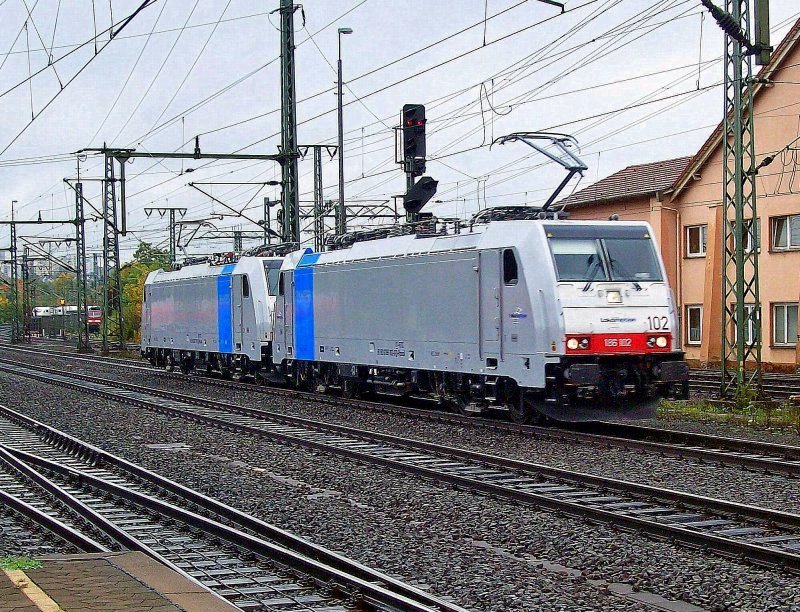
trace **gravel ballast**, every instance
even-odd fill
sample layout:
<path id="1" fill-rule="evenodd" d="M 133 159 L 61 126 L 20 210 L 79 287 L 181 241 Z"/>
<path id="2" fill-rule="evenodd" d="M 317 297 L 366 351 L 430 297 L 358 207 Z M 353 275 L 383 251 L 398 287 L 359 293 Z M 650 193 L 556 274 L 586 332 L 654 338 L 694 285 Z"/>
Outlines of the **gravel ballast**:
<path id="1" fill-rule="evenodd" d="M 0 401 L 77 436 L 356 559 L 408 580 L 426 583 L 434 593 L 452 596 L 462 605 L 479 610 L 625 610 L 653 609 L 641 600 L 657 596 L 713 610 L 782 610 L 800 606 L 796 577 L 653 541 L 637 535 L 435 485 L 421 480 L 320 453 L 268 443 L 253 436 L 227 432 L 4 374 L 0 376 Z M 178 444 L 183 450 L 166 451 L 149 445 Z M 627 589 L 633 592 L 625 597 L 613 594 Z M 458 436 L 449 443 L 462 445 Z"/>
<path id="2" fill-rule="evenodd" d="M 481 427 L 468 427 L 393 414 L 378 413 L 349 406 L 344 402 L 331 404 L 291 398 L 262 392 L 250 385 L 243 385 L 234 389 L 204 384 L 203 377 L 181 378 L 167 377 L 141 370 L 125 370 L 126 381 L 188 394 L 214 398 L 239 405 L 276 411 L 424 441 L 470 449 L 536 463 L 679 490 L 747 504 L 800 513 L 800 480 L 783 474 L 765 474 L 730 466 L 722 466 L 676 457 L 663 457 L 656 453 L 556 440 Z M 66 370 L 110 377 L 122 371 L 118 366 L 74 361 L 60 364 Z M 26 355 L 25 360 L 53 367 L 54 357 Z"/>

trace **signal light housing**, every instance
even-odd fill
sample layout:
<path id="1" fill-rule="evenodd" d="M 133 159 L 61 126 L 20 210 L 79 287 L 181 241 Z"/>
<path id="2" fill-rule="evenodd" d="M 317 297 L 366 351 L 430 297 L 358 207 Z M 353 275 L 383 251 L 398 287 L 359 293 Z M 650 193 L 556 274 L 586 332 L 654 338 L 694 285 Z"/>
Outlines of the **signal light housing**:
<path id="1" fill-rule="evenodd" d="M 403 157 L 404 161 L 408 161 L 416 159 L 424 159 L 426 154 L 425 126 L 426 122 L 424 105 L 416 104 L 407 104 L 403 106 L 402 115 Z"/>

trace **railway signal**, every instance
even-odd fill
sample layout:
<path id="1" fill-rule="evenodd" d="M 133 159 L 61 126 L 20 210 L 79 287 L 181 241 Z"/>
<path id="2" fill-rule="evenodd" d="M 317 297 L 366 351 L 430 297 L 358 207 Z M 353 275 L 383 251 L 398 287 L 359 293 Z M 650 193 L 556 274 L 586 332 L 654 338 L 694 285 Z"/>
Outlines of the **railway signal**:
<path id="1" fill-rule="evenodd" d="M 424 176 L 417 181 L 408 191 L 403 197 L 404 208 L 408 213 L 417 214 L 435 194 L 439 182 L 428 176 Z"/>
<path id="2" fill-rule="evenodd" d="M 426 153 L 426 124 L 425 109 L 424 105 L 416 104 L 407 104 L 403 106 L 402 112 L 403 158 L 405 162 L 412 162 L 419 159 L 423 160 L 421 164 L 414 164 L 415 175 L 419 176 L 425 171 L 424 160 Z"/>

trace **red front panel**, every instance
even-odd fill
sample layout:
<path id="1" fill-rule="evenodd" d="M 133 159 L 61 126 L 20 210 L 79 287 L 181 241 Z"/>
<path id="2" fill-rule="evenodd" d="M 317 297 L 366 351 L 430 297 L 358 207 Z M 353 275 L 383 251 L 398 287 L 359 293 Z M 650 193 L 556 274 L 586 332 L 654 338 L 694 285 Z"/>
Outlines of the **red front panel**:
<path id="1" fill-rule="evenodd" d="M 571 338 L 581 339 L 589 338 L 589 346 L 584 348 L 571 349 L 567 347 L 566 353 L 572 355 L 597 354 L 631 354 L 654 353 L 664 353 L 672 351 L 672 338 L 670 333 L 604 333 L 600 334 L 570 334 L 566 336 L 567 341 Z M 660 336 L 667 339 L 666 346 L 660 347 L 654 345 L 648 346 L 648 338 L 656 339 Z"/>

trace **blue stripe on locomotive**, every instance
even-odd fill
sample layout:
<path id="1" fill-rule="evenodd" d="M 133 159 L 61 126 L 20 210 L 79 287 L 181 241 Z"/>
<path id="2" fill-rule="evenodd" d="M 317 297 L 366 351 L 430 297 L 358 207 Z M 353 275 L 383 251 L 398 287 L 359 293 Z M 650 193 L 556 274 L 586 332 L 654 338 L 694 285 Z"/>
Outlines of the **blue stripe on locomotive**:
<path id="1" fill-rule="evenodd" d="M 320 257 L 319 253 L 312 253 L 308 250 L 296 267 L 294 277 L 295 351 L 297 359 L 310 360 L 315 359 L 314 301 L 313 292 L 313 265 Z"/>
<path id="2" fill-rule="evenodd" d="M 237 264 L 228 264 L 223 267 L 217 279 L 217 298 L 218 320 L 218 350 L 222 353 L 232 353 L 233 341 L 232 310 L 232 279 L 231 275 L 236 265 Z"/>

